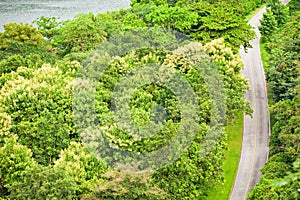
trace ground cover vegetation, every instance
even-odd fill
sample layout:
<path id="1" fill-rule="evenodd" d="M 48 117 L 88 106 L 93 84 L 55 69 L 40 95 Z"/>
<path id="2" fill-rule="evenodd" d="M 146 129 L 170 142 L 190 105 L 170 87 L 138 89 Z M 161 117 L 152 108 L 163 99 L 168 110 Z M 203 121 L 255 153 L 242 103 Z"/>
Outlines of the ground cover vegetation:
<path id="1" fill-rule="evenodd" d="M 211 124 L 217 127 L 220 120 L 218 115 L 214 115 L 212 111 L 214 104 L 211 100 L 209 88 L 205 83 L 205 79 L 193 65 L 193 61 L 184 59 L 186 55 L 196 52 L 199 57 L 193 58 L 195 62 L 204 59 L 207 54 L 215 64 L 224 85 L 226 110 L 224 124 L 229 124 L 242 112 L 250 114 L 251 110 L 243 95 L 248 86 L 247 81 L 239 74 L 243 66 L 237 50 L 242 45 L 249 47 L 249 40 L 254 37 L 254 33 L 244 19 L 246 15 L 262 4 L 263 0 L 239 1 L 190 1 L 186 0 L 172 1 L 133 1 L 130 9 L 109 12 L 96 15 L 92 14 L 80 14 L 71 20 L 60 21 L 56 18 L 42 17 L 33 21 L 35 25 L 11 23 L 4 26 L 4 31 L 0 35 L 0 198 L 5 199 L 204 199 L 211 188 L 224 182 L 224 152 L 227 147 L 227 135 L 220 123 L 220 128 L 212 129 Z M 99 53 L 99 45 L 103 44 L 116 34 L 125 35 L 130 31 L 142 30 L 152 27 L 150 36 L 156 44 L 166 44 L 172 40 L 172 34 L 165 37 L 158 37 L 166 34 L 171 29 L 183 33 L 195 41 L 192 45 L 174 51 L 152 48 L 134 49 L 121 56 L 114 57 L 105 72 L 98 79 L 95 96 L 92 103 L 95 107 L 96 117 L 93 126 L 100 128 L 112 144 L 129 152 L 149 152 L 170 142 L 180 128 L 181 116 L 179 101 L 173 92 L 158 84 L 150 84 L 139 88 L 130 100 L 129 106 L 132 119 L 138 125 L 149 124 L 154 119 L 162 117 L 152 112 L 152 107 L 159 104 L 165 114 L 164 129 L 149 139 L 131 138 L 114 123 L 110 104 L 114 88 L 121 77 L 142 65 L 163 65 L 180 73 L 188 81 L 196 95 L 197 105 L 196 116 L 199 126 L 189 147 L 176 161 L 153 172 L 137 173 L 120 171 L 115 167 L 123 158 L 117 155 L 109 160 L 106 154 L 92 154 L 83 144 L 80 128 L 75 125 L 74 112 L 74 86 L 77 80 L 79 71 L 85 69 L 95 69 L 96 65 L 86 58 Z M 203 154 L 203 139 L 211 133 L 218 137 L 207 139 L 211 147 L 209 153 Z M 135 41 L 131 34 L 129 38 Z"/>

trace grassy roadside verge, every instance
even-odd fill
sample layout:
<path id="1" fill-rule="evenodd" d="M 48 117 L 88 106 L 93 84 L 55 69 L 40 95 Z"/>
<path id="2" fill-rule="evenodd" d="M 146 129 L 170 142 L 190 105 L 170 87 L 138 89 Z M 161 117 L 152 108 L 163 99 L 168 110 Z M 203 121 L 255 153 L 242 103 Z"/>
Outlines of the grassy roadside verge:
<path id="1" fill-rule="evenodd" d="M 267 44 L 265 43 L 260 42 L 260 47 L 261 59 L 265 73 L 268 68 L 268 60 L 270 56 L 271 55 L 267 52 L 266 47 Z M 268 97 L 268 104 L 270 108 L 274 103 L 274 102 L 271 97 L 269 92 L 267 93 Z M 268 87 L 268 83 L 266 83 L 267 85 L 267 91 L 269 91 Z M 272 118 L 271 115 L 270 117 Z"/>
<path id="2" fill-rule="evenodd" d="M 240 154 L 242 143 L 243 120 L 243 116 L 241 112 L 237 118 L 234 122 L 226 126 L 225 129 L 228 136 L 228 149 L 225 153 L 225 160 L 224 164 L 225 176 L 225 183 L 221 185 L 216 186 L 213 190 L 209 191 L 209 196 L 205 199 L 210 200 L 228 200 L 231 192 L 232 187 L 234 183 L 235 177 L 237 171 L 240 158 Z"/>
<path id="3" fill-rule="evenodd" d="M 262 62 L 264 70 L 268 69 L 267 68 L 267 62 L 269 58 L 270 55 L 269 54 L 266 50 L 265 45 L 267 44 L 260 42 L 260 50 Z"/>

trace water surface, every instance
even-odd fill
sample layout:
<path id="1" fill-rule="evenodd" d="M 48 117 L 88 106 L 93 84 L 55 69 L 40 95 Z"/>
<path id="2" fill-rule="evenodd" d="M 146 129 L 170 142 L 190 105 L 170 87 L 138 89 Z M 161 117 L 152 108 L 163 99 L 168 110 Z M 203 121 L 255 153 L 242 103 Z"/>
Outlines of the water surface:
<path id="1" fill-rule="evenodd" d="M 70 19 L 74 17 L 77 13 L 89 13 L 91 12 L 96 14 L 111 10 L 116 10 L 122 8 L 128 8 L 130 4 L 130 0 L 0 0 L 0 31 L 3 31 L 3 25 L 12 22 L 22 22 L 29 23 L 41 16 L 53 17 L 52 16 L 58 17 L 62 20 Z"/>

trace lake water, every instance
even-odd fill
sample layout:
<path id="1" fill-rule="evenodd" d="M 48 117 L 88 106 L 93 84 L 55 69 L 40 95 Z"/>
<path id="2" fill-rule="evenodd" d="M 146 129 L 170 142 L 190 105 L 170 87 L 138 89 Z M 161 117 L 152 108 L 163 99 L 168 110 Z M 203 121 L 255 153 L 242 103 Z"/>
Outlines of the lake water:
<path id="1" fill-rule="evenodd" d="M 76 14 L 81 13 L 102 13 L 106 11 L 112 10 L 116 10 L 122 8 L 128 8 L 130 5 L 130 0 L 0 0 L 0 31 L 3 31 L 3 25 L 12 22 L 24 22 L 29 23 L 41 16 L 45 16 L 50 17 L 54 16 L 56 17 L 60 17 L 61 20 L 72 19 Z"/>

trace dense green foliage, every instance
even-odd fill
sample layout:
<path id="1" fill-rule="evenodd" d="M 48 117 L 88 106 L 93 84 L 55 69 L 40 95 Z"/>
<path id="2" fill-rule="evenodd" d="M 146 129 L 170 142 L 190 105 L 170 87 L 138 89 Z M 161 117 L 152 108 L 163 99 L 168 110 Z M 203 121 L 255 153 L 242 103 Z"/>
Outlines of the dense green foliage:
<path id="1" fill-rule="evenodd" d="M 15 23 L 12 23 L 4 25 L 4 28 L 5 32 L 0 34 L 0 49 L 3 50 L 9 49 L 13 49 L 17 51 L 22 51 L 21 49 L 24 45 L 29 46 L 36 46 L 40 43 L 43 38 L 42 34 L 38 32 L 38 30 L 34 28 L 30 25 L 28 24 L 24 24 L 20 23 L 20 24 Z"/>
<path id="2" fill-rule="evenodd" d="M 73 19 L 75 20 L 67 21 L 65 22 L 62 33 L 64 38 L 64 44 L 69 51 L 72 52 L 85 51 L 93 48 L 98 45 L 106 39 L 106 33 L 102 28 L 102 27 L 97 24 L 97 18 L 92 14 L 85 15 L 81 14 L 83 15 L 78 15 Z"/>
<path id="3" fill-rule="evenodd" d="M 72 78 L 78 65 L 72 63 L 68 65 L 68 71 L 64 72 L 60 69 L 45 65 L 35 71 L 24 67 L 19 67 L 17 71 L 10 74 L 6 74 L 1 78 L 7 80 L 4 84 L 0 91 L 0 99 L 1 111 L 10 115 L 12 119 L 12 126 L 11 131 L 19 136 L 18 142 L 25 145 L 33 151 L 35 160 L 40 163 L 49 164 L 56 159 L 61 149 L 66 148 L 69 144 L 69 135 L 75 132 L 72 120 L 71 104 L 72 86 Z"/>
<path id="4" fill-rule="evenodd" d="M 299 78 L 300 74 L 299 51 L 300 45 L 299 41 L 300 29 L 300 20 L 299 1 L 292 1 L 289 5 L 291 13 L 285 17 L 285 22 L 275 20 L 277 24 L 281 23 L 271 35 L 270 32 L 263 32 L 270 39 L 266 44 L 267 50 L 271 54 L 267 63 L 266 75 L 271 101 L 275 103 L 271 107 L 272 135 L 270 139 L 270 159 L 262 170 L 263 176 L 258 184 L 249 195 L 249 199 L 299 199 L 300 177 L 299 159 L 300 155 L 300 131 L 299 127 L 300 121 L 300 109 L 299 105 L 300 99 L 300 82 Z M 269 20 L 269 14 L 274 8 L 271 7 L 262 20 Z M 279 2 L 273 2 L 273 6 L 277 7 Z M 268 23 L 263 23 L 266 28 Z M 270 29 L 274 27 L 268 27 Z"/>
<path id="5" fill-rule="evenodd" d="M 113 171 L 105 174 L 104 176 L 108 181 L 102 184 L 95 190 L 94 194 L 84 196 L 82 199 L 90 200 L 91 199 L 109 199 L 107 200 L 119 199 L 123 200 L 128 199 L 148 199 L 152 200 L 159 199 L 166 199 L 166 195 L 167 195 L 164 191 L 153 184 L 149 182 L 150 177 L 149 174 L 138 174 L 134 173 L 120 172 Z"/>
<path id="6" fill-rule="evenodd" d="M 163 27 L 174 28 L 180 31 L 182 31 L 193 39 L 208 42 L 218 38 L 224 38 L 226 43 L 231 45 L 229 46 L 235 50 L 237 50 L 243 44 L 246 48 L 250 47 L 249 40 L 254 38 L 254 32 L 249 28 L 251 28 L 244 19 L 246 13 L 248 8 L 243 8 L 243 6 L 249 6 L 242 2 L 228 1 L 187 1 L 182 0 L 175 3 L 167 1 L 134 1 L 132 4 L 133 7 L 147 7 L 152 3 L 155 5 L 149 6 L 156 11 L 146 16 L 146 22 L 150 19 L 150 23 L 154 20 Z M 263 1 L 259 1 L 256 6 L 260 5 Z M 250 9 L 254 9 L 255 7 L 250 6 Z M 171 22 L 175 19 L 177 23 Z M 176 11 L 176 15 L 172 14 Z M 179 18 L 176 20 L 175 16 Z"/>
<path id="7" fill-rule="evenodd" d="M 261 21 L 261 25 L 259 28 L 260 31 L 262 35 L 262 41 L 264 42 L 269 40 L 274 32 L 285 23 L 289 13 L 288 12 L 288 7 L 284 6 L 280 1 L 276 0 L 269 0 L 267 4 L 267 13 L 266 11 L 263 15 L 263 20 Z"/>
<path id="8" fill-rule="evenodd" d="M 243 1 L 178 1 L 174 0 L 140 1 L 133 1 L 130 9 L 97 14 L 80 14 L 71 20 L 59 21 L 55 18 L 42 17 L 34 21 L 35 25 L 13 23 L 5 25 L 4 32 L 0 34 L 0 198 L 21 199 L 199 199 L 205 198 L 209 188 L 224 181 L 223 162 L 227 137 L 221 126 L 233 120 L 239 112 L 251 113 L 248 102 L 244 100 L 243 95 L 248 86 L 246 81 L 240 74 L 243 65 L 237 51 L 240 45 L 249 46 L 249 40 L 254 37 L 254 33 L 244 20 L 244 16 L 264 1 L 259 0 Z M 87 141 L 81 137 L 82 131 L 75 122 L 74 107 L 74 87 L 78 73 L 82 70 L 94 70 L 97 83 L 95 97 L 90 103 L 95 106 L 97 119 L 92 119 L 92 125 L 103 132 L 114 146 L 129 152 L 150 152 L 163 146 L 170 142 L 181 128 L 180 124 L 183 117 L 180 102 L 173 91 L 161 84 L 153 83 L 137 88 L 130 99 L 129 104 L 131 119 L 138 125 L 154 125 L 152 121 L 164 122 L 163 127 L 157 134 L 142 139 L 128 134 L 114 123 L 111 101 L 116 84 L 125 76 L 145 65 L 165 65 L 164 75 L 173 70 L 182 75 L 196 95 L 197 109 L 186 112 L 194 117 L 198 123 L 189 147 L 172 163 L 153 172 L 144 173 L 120 172 L 114 167 L 107 167 L 120 165 L 126 160 L 123 155 L 109 155 L 110 151 L 101 151 L 95 155 L 84 145 Z M 220 91 L 207 85 L 207 80 L 219 85 L 213 77 L 209 80 L 198 71 L 194 64 L 200 61 L 204 64 L 215 65 L 224 86 L 225 101 L 219 99 L 226 107 L 225 120 L 222 120 L 222 108 L 215 109 L 219 102 L 211 100 L 211 95 Z M 180 34 L 173 35 L 170 29 L 184 33 L 196 42 L 173 51 L 161 47 L 166 44 L 171 44 Z M 144 35 L 156 48 L 129 49 L 131 44 L 144 43 L 135 36 L 147 27 L 156 27 Z M 113 46 L 115 51 L 125 53 L 117 56 L 105 54 L 101 55 L 100 49 L 112 38 L 116 40 L 126 38 L 119 46 Z M 109 66 L 100 76 L 97 65 L 100 58 L 111 61 Z M 90 119 L 87 111 L 87 117 L 79 122 L 83 124 Z M 190 60 L 186 57 L 195 53 L 197 55 Z M 176 153 L 179 146 L 175 145 L 172 150 Z M 98 140 L 98 145 L 108 145 Z M 151 159 L 147 165 L 155 165 Z M 152 134 L 145 130 L 146 137 Z M 204 153 L 206 145 L 210 151 Z M 92 131 L 94 138 L 98 134 Z M 114 38 L 116 34 L 123 37 Z M 153 108 L 159 109 L 154 113 Z"/>

